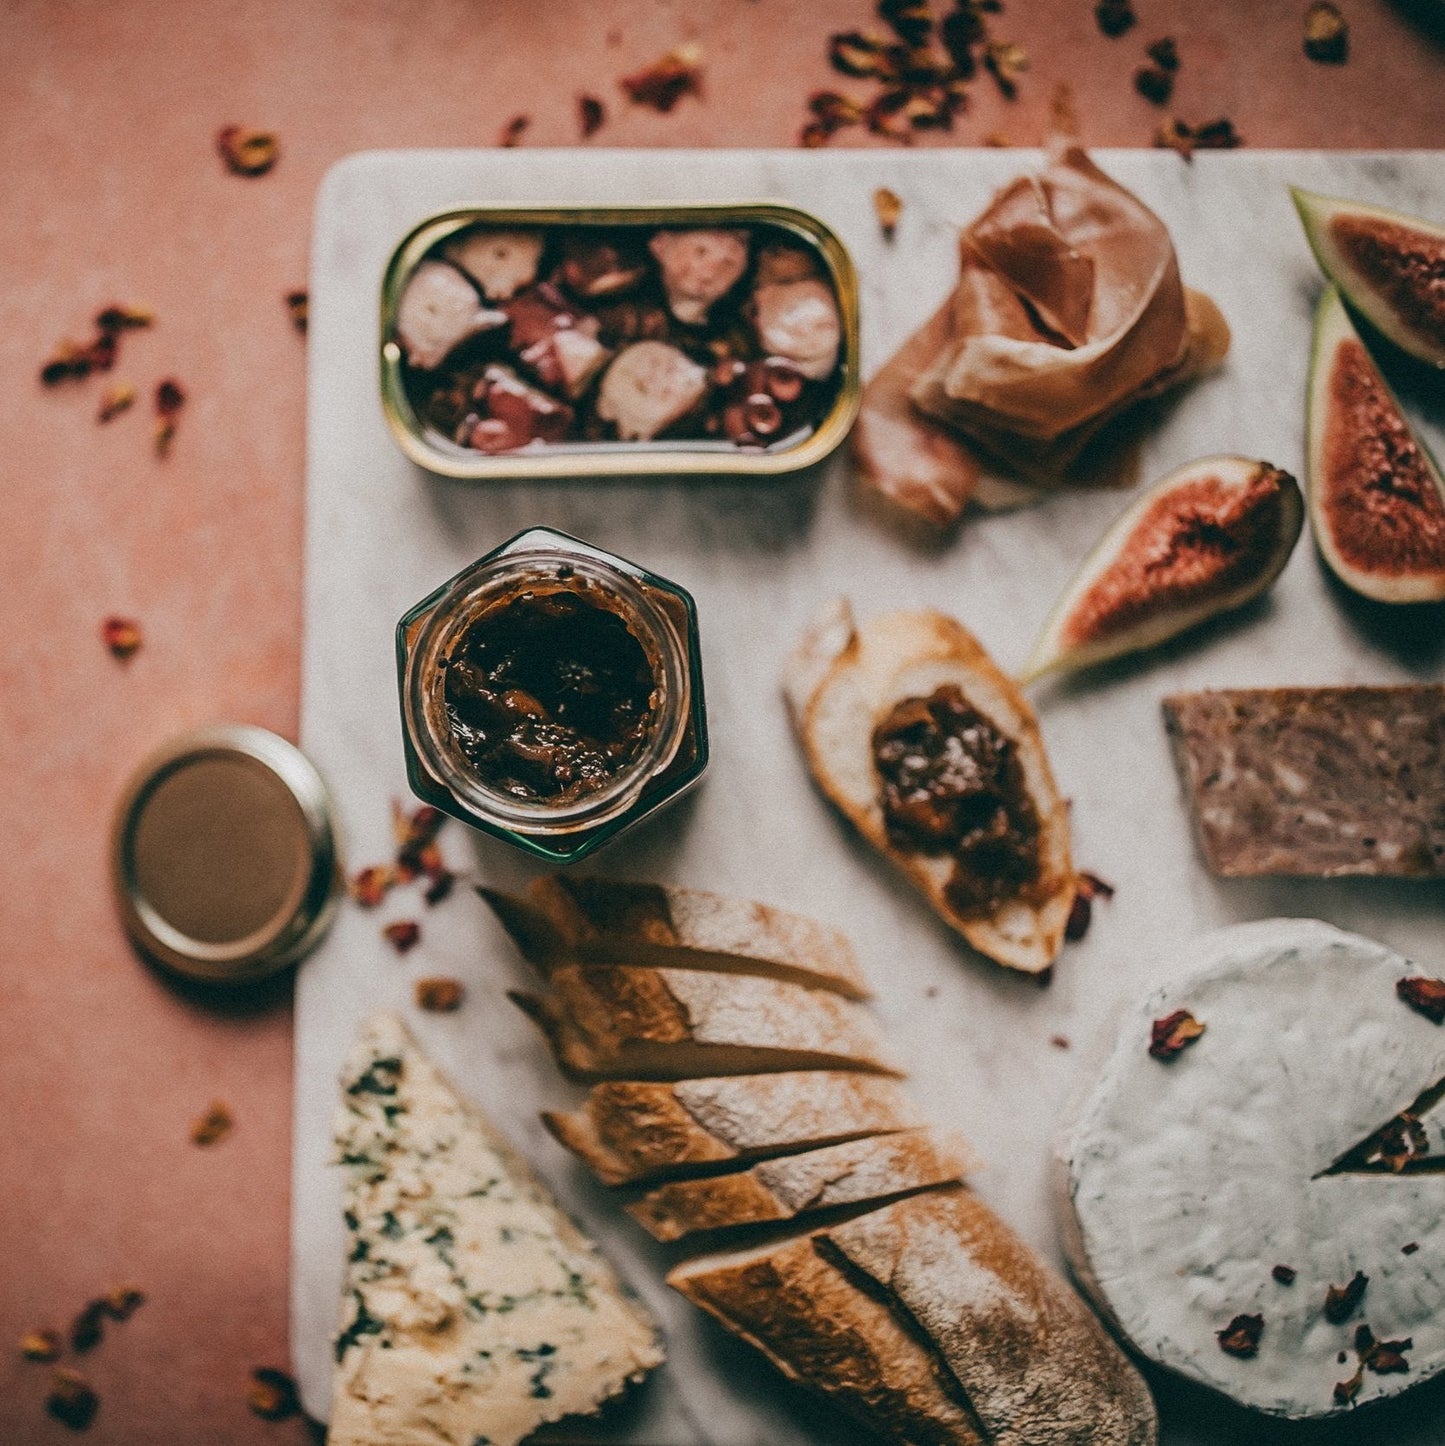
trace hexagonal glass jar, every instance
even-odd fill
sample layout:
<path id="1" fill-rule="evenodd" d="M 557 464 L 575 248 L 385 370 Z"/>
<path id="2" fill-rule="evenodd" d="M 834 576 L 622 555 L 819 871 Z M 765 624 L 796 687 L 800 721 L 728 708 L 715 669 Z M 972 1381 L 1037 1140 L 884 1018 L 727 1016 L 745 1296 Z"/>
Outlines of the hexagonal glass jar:
<path id="1" fill-rule="evenodd" d="M 709 758 L 696 611 L 691 595 L 676 585 L 616 556 L 552 529 L 541 527 L 524 531 L 458 574 L 408 611 L 398 623 L 396 637 L 399 688 L 408 780 L 416 795 L 469 825 L 551 862 L 575 862 L 681 795 L 701 777 Z M 575 593 L 599 610 L 615 614 L 640 645 L 654 676 L 649 723 L 636 753 L 591 791 L 551 800 L 504 787 L 497 778 L 488 778 L 461 746 L 446 697 L 447 668 L 474 624 L 519 602 L 558 593 Z"/>

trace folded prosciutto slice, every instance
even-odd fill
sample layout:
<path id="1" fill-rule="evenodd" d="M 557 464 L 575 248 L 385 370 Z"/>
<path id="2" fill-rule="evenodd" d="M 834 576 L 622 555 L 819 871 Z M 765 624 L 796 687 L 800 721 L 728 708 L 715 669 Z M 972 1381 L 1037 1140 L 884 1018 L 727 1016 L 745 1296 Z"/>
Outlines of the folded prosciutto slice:
<path id="1" fill-rule="evenodd" d="M 1043 169 L 1006 185 L 961 236 L 961 276 L 954 293 L 866 387 L 855 449 L 872 484 L 893 501 L 941 525 L 956 518 L 981 482 L 996 495 L 998 479 L 1043 488 L 1060 482 L 1100 427 L 1134 403 L 1177 384 L 1221 360 L 1228 346 L 1228 327 L 1211 301 L 1183 287 L 1173 244 L 1163 223 L 1140 201 L 1098 169 L 1072 139 L 1054 141 Z"/>

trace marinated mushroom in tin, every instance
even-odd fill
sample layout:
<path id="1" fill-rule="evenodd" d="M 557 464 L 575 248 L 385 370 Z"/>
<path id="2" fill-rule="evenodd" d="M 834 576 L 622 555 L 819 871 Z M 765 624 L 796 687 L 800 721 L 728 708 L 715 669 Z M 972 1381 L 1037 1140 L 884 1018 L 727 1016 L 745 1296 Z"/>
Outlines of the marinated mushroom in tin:
<path id="1" fill-rule="evenodd" d="M 621 443 L 724 450 L 786 450 L 813 435 L 838 399 L 844 326 L 832 277 L 815 250 L 783 228 L 769 224 L 697 226 L 559 224 L 532 228 L 478 223 L 454 233 L 431 250 L 405 281 L 395 310 L 394 336 L 403 357 L 403 386 L 422 424 L 457 446 L 491 454 L 559 447 L 578 449 Z"/>

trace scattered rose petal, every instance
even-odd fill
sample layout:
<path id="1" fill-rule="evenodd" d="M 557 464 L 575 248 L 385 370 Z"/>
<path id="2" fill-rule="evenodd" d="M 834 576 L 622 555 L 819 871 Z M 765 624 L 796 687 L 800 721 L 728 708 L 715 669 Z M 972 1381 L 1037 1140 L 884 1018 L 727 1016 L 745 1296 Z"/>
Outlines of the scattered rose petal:
<path id="1" fill-rule="evenodd" d="M 1123 35 L 1138 22 L 1130 0 L 1100 0 L 1095 7 L 1095 16 L 1099 27 L 1103 34 L 1111 38 L 1117 38 Z"/>
<path id="2" fill-rule="evenodd" d="M 154 312 L 147 307 L 121 303 L 113 303 L 99 311 L 95 319 L 95 325 L 101 333 L 114 335 L 122 331 L 149 328 L 154 322 Z"/>
<path id="3" fill-rule="evenodd" d="M 990 42 L 987 46 L 984 59 L 986 68 L 993 76 L 1002 94 L 1009 100 L 1016 99 L 1018 78 L 1029 69 L 1028 56 L 1022 46 L 1014 42 Z"/>
<path id="4" fill-rule="evenodd" d="M 415 988 L 415 996 L 418 1007 L 431 1012 L 452 1012 L 459 1008 L 464 998 L 464 987 L 458 980 L 444 977 L 430 977 L 417 980 Z"/>
<path id="5" fill-rule="evenodd" d="M 1195 151 L 1201 149 L 1232 149 L 1242 145 L 1243 141 L 1227 118 L 1222 117 L 1194 128 L 1176 117 L 1156 132 L 1154 144 L 1158 147 L 1174 149 L 1187 161 L 1191 160 Z"/>
<path id="6" fill-rule="evenodd" d="M 1162 70 L 1172 73 L 1179 69 L 1180 63 L 1176 41 L 1171 37 L 1164 37 L 1149 46 L 1146 51 L 1147 56 Z"/>
<path id="7" fill-rule="evenodd" d="M 1174 87 L 1174 77 L 1169 71 L 1153 66 L 1138 69 L 1134 76 L 1134 88 L 1140 95 L 1154 105 L 1161 106 L 1166 105 L 1172 96 Z"/>
<path id="8" fill-rule="evenodd" d="M 308 332 L 309 318 L 309 293 L 305 290 L 294 290 L 286 293 L 284 300 L 292 323 L 298 332 L 304 335 Z"/>
<path id="9" fill-rule="evenodd" d="M 829 41 L 829 59 L 834 68 L 843 74 L 855 78 L 874 78 L 888 80 L 896 78 L 896 70 L 889 58 L 890 44 L 886 38 L 852 31 L 831 35 Z"/>
<path id="10" fill-rule="evenodd" d="M 349 891 L 358 904 L 366 908 L 373 908 L 380 904 L 394 882 L 393 871 L 384 866 L 368 866 L 357 872 L 349 882 Z"/>
<path id="11" fill-rule="evenodd" d="M 446 815 L 433 805 L 422 805 L 408 815 L 398 802 L 393 801 L 393 830 L 397 845 L 397 864 L 399 868 L 410 869 L 412 875 L 427 871 L 427 858 L 434 857 L 436 864 L 440 863 L 440 854 L 427 855 L 446 819 Z"/>
<path id="12" fill-rule="evenodd" d="M 1399 998 L 1437 1025 L 1445 1022 L 1445 980 L 1422 976 L 1402 978 L 1396 983 L 1396 991 Z"/>
<path id="13" fill-rule="evenodd" d="M 66 1370 L 57 1370 L 52 1375 L 50 1392 L 46 1401 L 46 1411 L 55 1419 L 72 1430 L 84 1430 L 93 1422 L 99 1408 L 99 1397 L 86 1381 L 77 1373 Z"/>
<path id="14" fill-rule="evenodd" d="M 1297 1270 L 1287 1265 L 1278 1264 L 1273 1267 L 1271 1274 L 1274 1280 L 1281 1284 L 1288 1286 L 1293 1284 L 1297 1276 Z"/>
<path id="15" fill-rule="evenodd" d="M 580 134 L 583 139 L 589 138 L 597 132 L 605 122 L 606 115 L 604 103 L 598 97 L 588 94 L 582 94 L 577 98 Z"/>
<path id="16" fill-rule="evenodd" d="M 105 619 L 101 627 L 101 639 L 114 657 L 123 662 L 127 661 L 140 650 L 143 640 L 140 624 L 132 620 L 114 616 Z"/>
<path id="17" fill-rule="evenodd" d="M 1349 28 L 1345 18 L 1336 6 L 1327 0 L 1317 0 L 1307 8 L 1304 18 L 1303 50 L 1308 59 L 1325 64 L 1344 64 L 1348 57 Z"/>
<path id="18" fill-rule="evenodd" d="M 452 892 L 456 876 L 448 870 L 442 869 L 429 875 L 430 882 L 423 895 L 425 903 L 429 906 L 434 906 L 443 900 Z"/>
<path id="19" fill-rule="evenodd" d="M 75 1318 L 70 1327 L 69 1340 L 72 1350 L 78 1353 L 88 1352 L 101 1342 L 104 1331 L 104 1321 L 108 1313 L 104 1300 L 92 1300 L 86 1304 Z"/>
<path id="20" fill-rule="evenodd" d="M 1071 1048 L 1071 1042 L 1067 1036 L 1060 1034 L 1055 1034 L 1050 1037 L 1050 1043 L 1052 1047 L 1061 1050 L 1067 1050 Z"/>
<path id="21" fill-rule="evenodd" d="M 1358 1271 L 1345 1286 L 1330 1285 L 1327 1290 L 1323 1311 L 1326 1320 L 1332 1324 L 1341 1324 L 1350 1316 L 1363 1300 L 1368 1283 L 1368 1277 Z"/>
<path id="22" fill-rule="evenodd" d="M 999 131 L 991 131 L 982 138 L 983 146 L 991 148 L 1012 148 L 1013 142 L 1006 133 Z"/>
<path id="23" fill-rule="evenodd" d="M 157 455 L 163 457 L 168 455 L 175 435 L 177 420 L 186 400 L 186 396 L 179 384 L 172 379 L 166 379 L 157 384 L 154 401 L 157 420 L 154 436 L 154 444 Z"/>
<path id="24" fill-rule="evenodd" d="M 1344 1381 L 1338 1382 L 1333 1386 L 1333 1400 L 1340 1405 L 1349 1405 L 1359 1393 L 1363 1379 L 1363 1369 L 1355 1371 L 1353 1376 Z"/>
<path id="25" fill-rule="evenodd" d="M 1230 1355 L 1246 1359 L 1256 1356 L 1264 1327 L 1263 1314 L 1241 1314 L 1235 1316 L 1224 1329 L 1216 1332 L 1221 1350 Z"/>
<path id="26" fill-rule="evenodd" d="M 1415 1242 L 1410 1242 L 1401 1247 L 1401 1253 L 1407 1256 L 1414 1254 L 1419 1250 L 1419 1245 Z"/>
<path id="27" fill-rule="evenodd" d="M 131 407 L 136 399 L 135 388 L 128 383 L 115 383 L 107 388 L 102 395 L 97 419 L 101 423 L 107 423 Z"/>
<path id="28" fill-rule="evenodd" d="M 874 206 L 880 227 L 885 238 L 892 241 L 902 213 L 903 202 L 896 192 L 886 187 L 880 187 L 874 191 Z"/>
<path id="29" fill-rule="evenodd" d="M 146 1297 L 138 1288 L 131 1286 L 117 1286 L 111 1288 L 101 1300 L 104 1311 L 111 1319 L 122 1322 L 128 1320 L 145 1301 Z"/>
<path id="30" fill-rule="evenodd" d="M 695 43 L 687 43 L 676 48 L 643 69 L 618 81 L 633 104 L 649 105 L 661 113 L 669 113 L 686 94 L 701 96 L 703 50 Z"/>
<path id="31" fill-rule="evenodd" d="M 205 1113 L 197 1118 L 192 1125 L 190 1135 L 191 1141 L 199 1146 L 209 1146 L 223 1140 L 231 1131 L 234 1124 L 233 1116 L 224 1102 L 218 1100 L 212 1102 Z"/>
<path id="32" fill-rule="evenodd" d="M 275 135 L 267 132 L 251 130 L 235 125 L 228 125 L 219 131 L 216 138 L 217 149 L 227 167 L 232 173 L 240 176 L 255 177 L 265 174 L 273 168 L 279 158 L 279 141 Z"/>
<path id="33" fill-rule="evenodd" d="M 915 47 L 924 46 L 932 34 L 933 22 L 929 0 L 879 0 L 877 7 L 879 17 L 887 23 L 905 44 Z"/>
<path id="34" fill-rule="evenodd" d="M 1404 1354 L 1413 1348 L 1412 1337 L 1399 1340 L 1376 1341 L 1362 1362 L 1373 1374 L 1409 1373 L 1409 1364 Z"/>
<path id="35" fill-rule="evenodd" d="M 22 1336 L 19 1345 L 20 1353 L 28 1360 L 40 1362 L 49 1362 L 58 1359 L 63 1349 L 63 1343 L 58 1331 L 48 1328 L 29 1330 Z"/>
<path id="36" fill-rule="evenodd" d="M 1151 1040 L 1148 1051 L 1151 1056 L 1166 1062 L 1174 1059 L 1187 1047 L 1195 1042 L 1205 1031 L 1205 1025 L 1199 1021 L 1187 1010 L 1180 1009 L 1152 1023 L 1151 1030 Z"/>
<path id="37" fill-rule="evenodd" d="M 511 117 L 502 127 L 497 143 L 499 147 L 506 148 L 516 147 L 531 124 L 531 117 L 526 114 L 518 114 Z"/>
<path id="38" fill-rule="evenodd" d="M 67 380 L 82 380 L 98 371 L 107 371 L 113 366 L 118 353 L 117 334 L 113 332 L 101 332 L 95 339 L 83 345 L 68 341 L 62 342 L 41 368 L 40 379 L 44 386 L 53 386 Z"/>
<path id="39" fill-rule="evenodd" d="M 419 924 L 410 920 L 399 920 L 385 926 L 382 930 L 382 936 L 401 954 L 407 953 L 420 942 L 420 931 Z"/>
<path id="40" fill-rule="evenodd" d="M 1398 1175 L 1411 1160 L 1428 1156 L 1430 1152 L 1428 1136 L 1424 1126 L 1418 1117 L 1406 1111 L 1388 1122 L 1379 1132 L 1366 1156 L 1365 1165 L 1382 1164 Z"/>
<path id="41" fill-rule="evenodd" d="M 300 1412 L 300 1403 L 295 1382 L 287 1373 L 271 1367 L 261 1367 L 253 1370 L 248 1395 L 248 1404 L 252 1412 L 266 1420 L 282 1420 L 291 1418 Z"/>

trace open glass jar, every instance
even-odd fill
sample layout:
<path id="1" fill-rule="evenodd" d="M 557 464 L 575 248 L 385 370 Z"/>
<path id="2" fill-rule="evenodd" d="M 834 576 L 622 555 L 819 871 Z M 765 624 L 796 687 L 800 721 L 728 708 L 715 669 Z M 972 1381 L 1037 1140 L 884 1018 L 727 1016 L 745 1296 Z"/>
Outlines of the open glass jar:
<path id="1" fill-rule="evenodd" d="M 707 765 L 708 748 L 695 606 L 686 591 L 622 559 L 547 527 L 527 530 L 469 567 L 412 608 L 398 623 L 396 648 L 408 779 L 415 794 L 464 822 L 550 861 L 576 861 L 675 798 L 698 780 Z"/>

